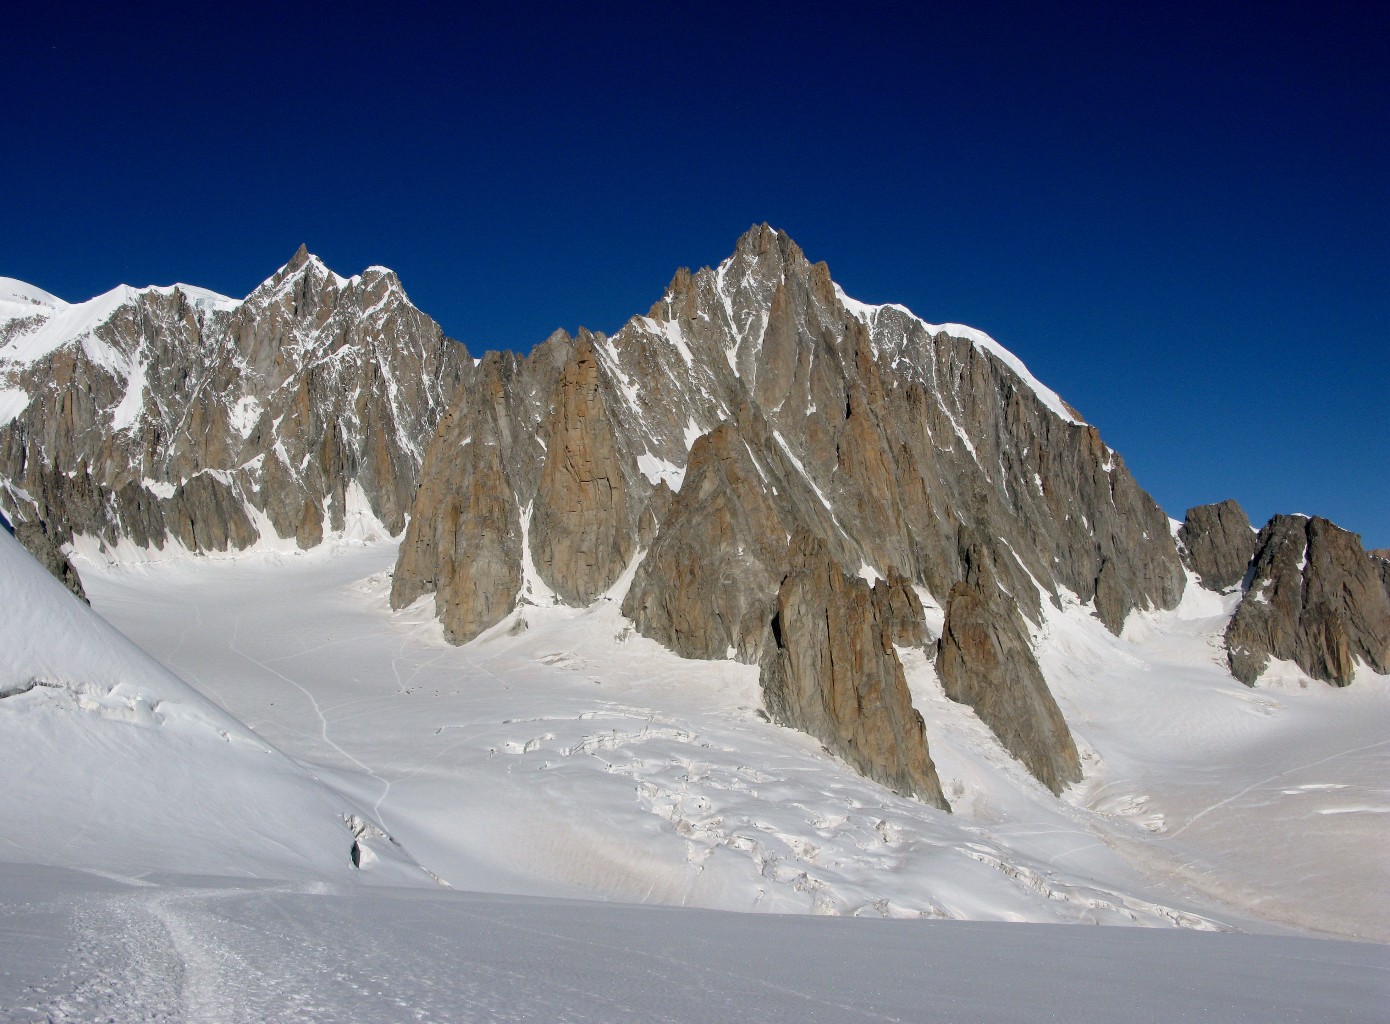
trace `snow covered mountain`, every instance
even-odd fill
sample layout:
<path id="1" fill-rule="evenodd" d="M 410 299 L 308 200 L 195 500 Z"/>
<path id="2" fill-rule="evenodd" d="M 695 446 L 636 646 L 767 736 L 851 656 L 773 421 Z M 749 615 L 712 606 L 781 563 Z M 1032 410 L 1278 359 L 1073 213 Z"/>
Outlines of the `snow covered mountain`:
<path id="1" fill-rule="evenodd" d="M 14 523 L 58 546 L 81 535 L 112 549 L 122 542 L 156 550 L 174 541 L 195 552 L 243 548 L 261 538 L 290 538 L 305 548 L 366 512 L 398 533 L 413 497 L 423 446 L 469 363 L 465 351 L 411 305 L 394 272 L 376 266 L 353 278 L 340 278 L 302 248 L 292 260 L 241 302 L 190 285 L 117 289 L 72 306 L 38 289 L 7 279 L 0 283 L 0 506 Z"/>
<path id="2" fill-rule="evenodd" d="M 1178 534 L 1098 433 L 993 339 L 963 325 L 930 325 L 900 306 L 867 306 L 849 297 L 785 235 L 765 225 L 749 230 L 719 268 L 678 272 L 660 301 L 613 336 L 556 333 L 529 356 L 492 352 L 475 365 L 408 301 L 394 273 L 377 267 L 345 280 L 304 250 L 241 303 L 190 286 L 116 290 L 73 307 L 18 281 L 0 290 L 0 498 L 24 543 L 81 592 L 58 547 L 75 539 L 159 549 L 170 539 L 193 551 L 237 549 L 276 536 L 308 548 L 354 521 L 405 532 L 390 599 L 399 609 L 429 594 L 448 636 L 463 643 L 508 618 L 521 629 L 529 606 L 617 599 L 637 630 L 685 657 L 760 663 L 765 705 L 777 720 L 810 733 L 875 780 L 947 808 L 929 753 L 930 728 L 913 708 L 898 647 L 926 649 L 951 698 L 971 706 L 1009 751 L 1054 793 L 1082 778 L 1081 755 L 1035 655 L 1045 607 L 1074 597 L 1117 634 L 1133 611 L 1176 607 L 1190 566 L 1212 588 L 1244 582 L 1251 596 L 1234 615 L 1226 643 L 1232 672 L 1252 683 L 1272 658 L 1295 661 L 1308 675 L 1345 685 L 1358 669 L 1390 672 L 1390 573 L 1349 534 L 1318 525 L 1300 547 L 1273 524 L 1256 540 L 1238 509 L 1197 509 Z"/>
<path id="3" fill-rule="evenodd" d="M 868 307 L 849 298 L 787 236 L 764 225 L 748 231 L 719 268 L 678 273 L 660 301 L 613 336 L 555 334 L 527 358 L 490 352 L 441 422 L 428 452 L 393 583 L 392 606 L 402 608 L 430 593 L 446 634 L 463 643 L 508 618 L 520 629 L 533 605 L 587 605 L 605 594 L 618 601 L 638 631 L 686 657 L 760 663 L 765 704 L 777 720 L 807 732 L 890 788 L 947 806 L 927 749 L 932 726 L 914 715 L 897 646 L 925 646 L 951 698 L 971 706 L 1009 751 L 1055 793 L 1082 776 L 1079 752 L 1036 659 L 1032 633 L 1044 627 L 1044 608 L 1077 599 L 1117 634 L 1133 611 L 1175 608 L 1186 586 L 1184 558 L 1167 519 L 1097 432 L 992 339 L 963 325 L 929 325 L 900 306 Z M 1348 682 L 1358 663 L 1375 672 L 1390 671 L 1390 590 L 1357 539 L 1339 530 L 1335 556 L 1313 560 L 1320 597 L 1271 619 L 1238 614 L 1231 665 L 1252 682 L 1272 652 L 1319 678 Z M 1183 535 L 1199 554 L 1210 529 L 1199 514 Z M 1258 561 L 1252 539 L 1242 565 Z"/>
<path id="4" fill-rule="evenodd" d="M 15 281 L 0 288 L 0 504 L 22 541 L 59 575 L 74 552 L 97 608 L 217 702 L 270 739 L 245 742 L 303 787 L 260 782 L 293 806 L 272 829 L 226 819 L 275 845 L 288 818 L 315 820 L 279 859 L 245 844 L 199 859 L 223 822 L 203 805 L 187 819 L 200 840 L 163 857 L 138 813 L 95 811 L 104 836 L 122 836 L 120 870 L 360 877 L 342 847 L 383 825 L 432 871 L 455 885 L 501 891 L 829 913 L 1246 927 L 1255 919 L 1366 937 L 1390 936 L 1384 911 L 1354 895 L 1380 877 L 1357 850 L 1384 829 L 1376 773 L 1390 679 L 1390 564 L 1326 521 L 1281 516 L 1257 533 L 1230 502 L 1170 522 L 1092 427 L 987 335 L 852 300 L 782 232 L 754 227 L 719 267 L 678 273 L 658 303 L 613 335 L 556 333 L 528 356 L 491 352 L 475 363 L 409 303 L 393 273 L 377 268 L 343 279 L 304 251 L 241 302 L 187 287 L 123 289 L 75 306 Z M 20 757 L 44 766 L 87 738 L 44 740 L 63 700 L 179 723 L 184 685 L 146 662 L 82 683 L 96 662 L 43 668 L 43 649 L 98 649 L 40 629 L 54 615 L 80 633 L 89 621 L 73 601 L 25 619 L 8 707 Z M 223 764 L 218 729 L 150 729 L 110 777 L 148 794 L 170 760 Z M 94 764 L 24 772 L 21 792 L 68 792 Z M 33 833 L 85 832 L 80 812 L 55 806 Z M 93 870 L 102 850 L 78 843 L 50 863 Z M 256 779 L 255 768 L 233 758 L 216 777 Z M 168 807 L 197 802 L 197 771 Z M 198 740 L 177 756 L 158 752 L 186 733 Z M 1351 697 L 1311 682 L 1356 680 Z M 246 551 L 212 564 L 187 552 Z M 1269 895 L 1296 877 L 1302 894 Z"/>

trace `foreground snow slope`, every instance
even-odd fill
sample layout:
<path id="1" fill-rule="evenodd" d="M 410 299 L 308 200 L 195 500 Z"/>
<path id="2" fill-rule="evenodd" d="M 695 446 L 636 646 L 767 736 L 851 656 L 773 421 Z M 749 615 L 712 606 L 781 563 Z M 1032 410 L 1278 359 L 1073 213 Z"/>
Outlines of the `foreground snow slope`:
<path id="1" fill-rule="evenodd" d="M 858 776 L 806 737 L 763 720 L 755 667 L 680 659 L 631 632 L 611 600 L 586 610 L 528 607 L 465 648 L 446 645 L 427 607 L 385 611 L 390 545 L 366 545 L 300 555 L 266 554 L 83 570 L 98 608 L 206 692 L 365 806 L 424 864 L 459 889 L 753 910 L 1046 922 L 1074 921 L 1222 929 L 1287 925 L 1353 937 L 1390 939 L 1382 857 L 1389 794 L 1382 739 L 1390 729 L 1390 686 L 1373 676 L 1344 692 L 1320 686 L 1268 694 L 1238 685 L 1215 664 L 1208 607 L 1137 619 L 1128 639 L 1113 638 L 1082 608 L 1050 609 L 1043 658 L 1087 758 L 1087 781 L 1059 802 L 1011 759 L 969 709 L 947 700 L 921 652 L 903 652 L 911 684 L 955 815 L 897 797 Z"/>
<path id="2" fill-rule="evenodd" d="M 356 875 L 349 855 L 355 840 L 347 819 L 359 810 L 350 799 L 334 791 L 166 669 L 75 598 L 4 531 L 0 529 L 0 591 L 6 607 L 0 618 L 0 793 L 0 860 L 139 875 L 169 873 L 348 881 Z M 388 841 L 367 840 L 385 859 L 370 864 L 385 879 L 428 882 Z"/>
<path id="3" fill-rule="evenodd" d="M 1062 1021 L 1079 1024 L 1164 1020 L 1237 1024 L 1277 1021 L 1381 1021 L 1389 990 L 1384 946 L 1300 938 L 956 922 L 853 920 L 737 914 L 405 889 L 312 892 L 208 882 L 147 886 L 65 872 L 0 865 L 0 1020 L 8 1022 L 170 1021 L 211 1022 L 385 1022 L 564 1021 L 603 1024 L 734 1021 L 858 1024 L 872 1022 L 973 1022 Z"/>

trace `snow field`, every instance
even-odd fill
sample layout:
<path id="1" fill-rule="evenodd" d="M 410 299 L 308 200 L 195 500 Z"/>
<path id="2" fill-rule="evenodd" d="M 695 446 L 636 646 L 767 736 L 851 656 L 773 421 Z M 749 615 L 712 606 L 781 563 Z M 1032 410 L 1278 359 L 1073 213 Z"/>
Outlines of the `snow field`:
<path id="1" fill-rule="evenodd" d="M 171 879 L 156 887 L 64 871 L 0 865 L 0 1018 L 8 1022 L 169 1021 L 210 1022 L 460 1022 L 555 1021 L 649 1024 L 727 1020 L 853 1024 L 876 1022 L 1150 1022 L 1156 1017 L 1214 1024 L 1264 1024 L 1272 1020 L 1382 1021 L 1388 967 L 1382 946 L 1284 937 L 960 922 L 917 922 L 752 915 L 411 889 L 308 890 L 246 883 L 233 888 L 210 880 Z"/>
<path id="2" fill-rule="evenodd" d="M 1120 923 L 1226 929 L 1287 925 L 1366 937 L 1384 934 L 1386 907 L 1350 890 L 1377 869 L 1340 825 L 1359 827 L 1356 816 L 1336 815 L 1336 833 L 1288 837 L 1285 805 L 1206 799 L 1223 761 L 1286 764 L 1288 738 L 1248 721 L 1263 695 L 1219 676 L 1205 618 L 1163 650 L 1143 646 L 1171 624 L 1145 618 L 1126 642 L 1111 637 L 1081 607 L 1051 614 L 1043 661 L 1086 758 L 1087 780 L 1059 801 L 1028 776 L 968 709 L 946 700 L 923 653 L 903 651 L 905 666 L 954 815 L 944 815 L 866 782 L 803 735 L 771 725 L 760 712 L 756 668 L 728 662 L 686 662 L 634 633 L 611 599 L 587 610 L 529 606 L 463 649 L 444 643 L 427 598 L 398 614 L 386 611 L 390 545 L 342 546 L 334 553 L 248 555 L 216 562 L 173 560 L 87 574 L 96 605 L 216 700 L 371 812 L 422 864 L 459 889 L 751 910 L 871 916 Z M 1326 715 L 1320 703 L 1286 728 L 1309 729 L 1312 752 L 1345 750 L 1386 708 L 1384 684 L 1370 679 L 1355 713 Z M 1219 869 L 1273 834 L 1294 854 L 1270 862 L 1267 878 L 1239 885 Z M 1315 860 L 1332 850 L 1342 859 L 1285 886 L 1280 865 Z M 1339 773 L 1366 766 L 1332 760 L 1329 784 L 1350 785 Z M 1243 728 L 1260 756 L 1231 746 Z M 1200 811 L 1206 814 L 1173 841 L 1166 835 Z"/>

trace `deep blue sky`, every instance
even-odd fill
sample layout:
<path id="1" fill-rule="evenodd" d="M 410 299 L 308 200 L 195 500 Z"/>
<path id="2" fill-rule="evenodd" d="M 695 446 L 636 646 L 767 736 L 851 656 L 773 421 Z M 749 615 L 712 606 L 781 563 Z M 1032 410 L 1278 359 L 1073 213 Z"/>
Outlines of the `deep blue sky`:
<path id="1" fill-rule="evenodd" d="M 676 267 L 718 263 L 749 224 L 766 220 L 787 231 L 856 298 L 904 303 L 929 320 L 966 322 L 991 332 L 1092 421 L 1171 515 L 1195 503 L 1235 496 L 1258 523 L 1279 510 L 1322 514 L 1384 547 L 1390 535 L 1390 18 L 1376 4 L 1040 5 L 879 6 L 870 12 L 809 6 L 642 5 L 623 18 L 594 5 L 442 14 L 438 4 L 130 8 L 53 3 L 6 11 L 0 271 L 77 301 L 116 285 L 187 281 L 241 297 L 305 243 L 343 274 L 377 262 L 396 268 L 413 300 L 471 348 L 528 348 L 556 327 L 613 330 L 656 300 Z"/>

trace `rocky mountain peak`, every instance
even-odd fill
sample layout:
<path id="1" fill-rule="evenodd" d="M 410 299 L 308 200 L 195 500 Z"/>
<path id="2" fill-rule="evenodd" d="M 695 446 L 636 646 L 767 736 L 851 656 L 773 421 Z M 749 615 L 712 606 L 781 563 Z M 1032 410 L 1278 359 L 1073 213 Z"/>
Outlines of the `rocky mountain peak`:
<path id="1" fill-rule="evenodd" d="M 1117 633 L 1131 609 L 1174 606 L 1186 578 L 1165 516 L 1131 478 L 1121 459 L 992 339 L 966 328 L 926 324 L 901 307 L 856 304 L 783 233 L 762 224 L 748 231 L 718 268 L 676 272 L 662 300 L 612 336 L 555 334 L 506 374 L 461 394 L 434 440 L 412 515 L 392 595 L 397 607 L 431 591 L 451 637 L 466 641 L 528 601 L 518 553 L 527 548 L 540 581 L 564 602 L 585 603 L 616 581 L 640 553 L 622 608 L 640 631 L 685 656 L 761 662 L 778 643 L 771 626 L 785 581 L 796 574 L 789 541 L 804 532 L 846 578 L 894 581 L 869 610 L 846 612 L 866 636 L 886 627 L 894 638 L 935 642 L 903 616 L 922 614 L 915 587 L 944 607 L 959 582 L 947 664 L 955 696 L 980 710 L 1012 751 L 1054 790 L 1078 777 L 1074 745 L 1033 658 L 1027 622 L 1042 623 L 1041 600 L 1071 589 Z M 856 586 L 827 583 L 797 604 L 859 602 Z M 874 655 L 877 677 L 891 691 L 892 659 Z M 494 501 L 479 490 L 478 480 L 495 481 L 505 494 Z M 974 542 L 960 543 L 967 523 Z"/>
<path id="2" fill-rule="evenodd" d="M 1230 669 L 1238 679 L 1253 685 L 1273 658 L 1293 662 L 1310 677 L 1343 686 L 1351 682 L 1360 663 L 1379 673 L 1390 672 L 1390 597 L 1380 563 L 1363 549 L 1359 537 L 1322 518 L 1297 515 L 1276 515 L 1259 531 L 1245 578 L 1244 595 L 1225 633 Z"/>
<path id="3" fill-rule="evenodd" d="M 1216 591 L 1225 590 L 1241 582 L 1255 550 L 1255 534 L 1243 509 L 1233 499 L 1189 509 L 1177 535 L 1183 547 L 1184 561 L 1197 575 L 1204 588 Z"/>
<path id="4" fill-rule="evenodd" d="M 319 258 L 309 252 L 307 243 L 301 243 L 289 261 L 281 269 L 279 273 L 288 275 L 297 271 L 312 262 L 319 263 Z"/>
<path id="5" fill-rule="evenodd" d="M 1175 607 L 1191 568 L 1209 588 L 1249 587 L 1228 635 L 1235 674 L 1253 679 L 1269 657 L 1292 658 L 1318 677 L 1346 681 L 1354 663 L 1385 664 L 1390 572 L 1321 521 L 1271 524 L 1256 538 L 1234 502 L 1192 509 L 1176 543 L 1166 517 L 1100 436 L 993 338 L 960 324 L 928 324 L 902 306 L 857 303 L 782 231 L 755 225 L 717 267 L 677 271 L 661 300 L 613 334 L 557 331 L 526 356 L 499 351 L 474 362 L 408 301 L 398 276 L 381 266 L 344 279 L 303 247 L 242 303 L 194 290 L 154 289 L 17 320 L 0 356 L 28 345 L 26 361 L 0 362 L 0 504 L 53 550 L 77 533 L 157 547 L 173 539 L 196 551 L 244 546 L 272 533 L 307 548 L 359 516 L 405 531 L 390 596 L 397 609 L 430 594 L 448 639 L 462 643 L 534 605 L 618 599 L 638 630 L 683 656 L 759 664 L 768 709 L 886 785 L 944 806 L 893 645 L 926 646 L 948 697 L 971 706 L 1009 751 L 1054 793 L 1081 777 L 1076 745 L 1032 651 L 1049 606 L 1075 597 L 1117 635 L 1133 610 Z M 924 601 L 943 611 L 939 638 L 927 625 Z"/>
<path id="6" fill-rule="evenodd" d="M 42 522 L 58 544 L 77 533 L 159 547 L 173 538 L 195 551 L 245 546 L 269 532 L 309 547 L 358 510 L 399 531 L 413 494 L 424 443 L 460 379 L 467 356 L 409 302 L 389 271 L 347 280 L 334 274 L 302 246 L 292 259 L 241 303 L 193 286 L 119 289 L 12 329 L 0 359 L 0 379 L 10 415 L 0 426 L 0 476 L 10 484 L 2 496 L 17 523 Z"/>
<path id="7" fill-rule="evenodd" d="M 767 257 L 773 257 L 784 266 L 796 267 L 806 263 L 804 253 L 788 234 L 764 222 L 750 227 L 735 243 L 733 259 L 742 256 L 760 260 Z"/>

